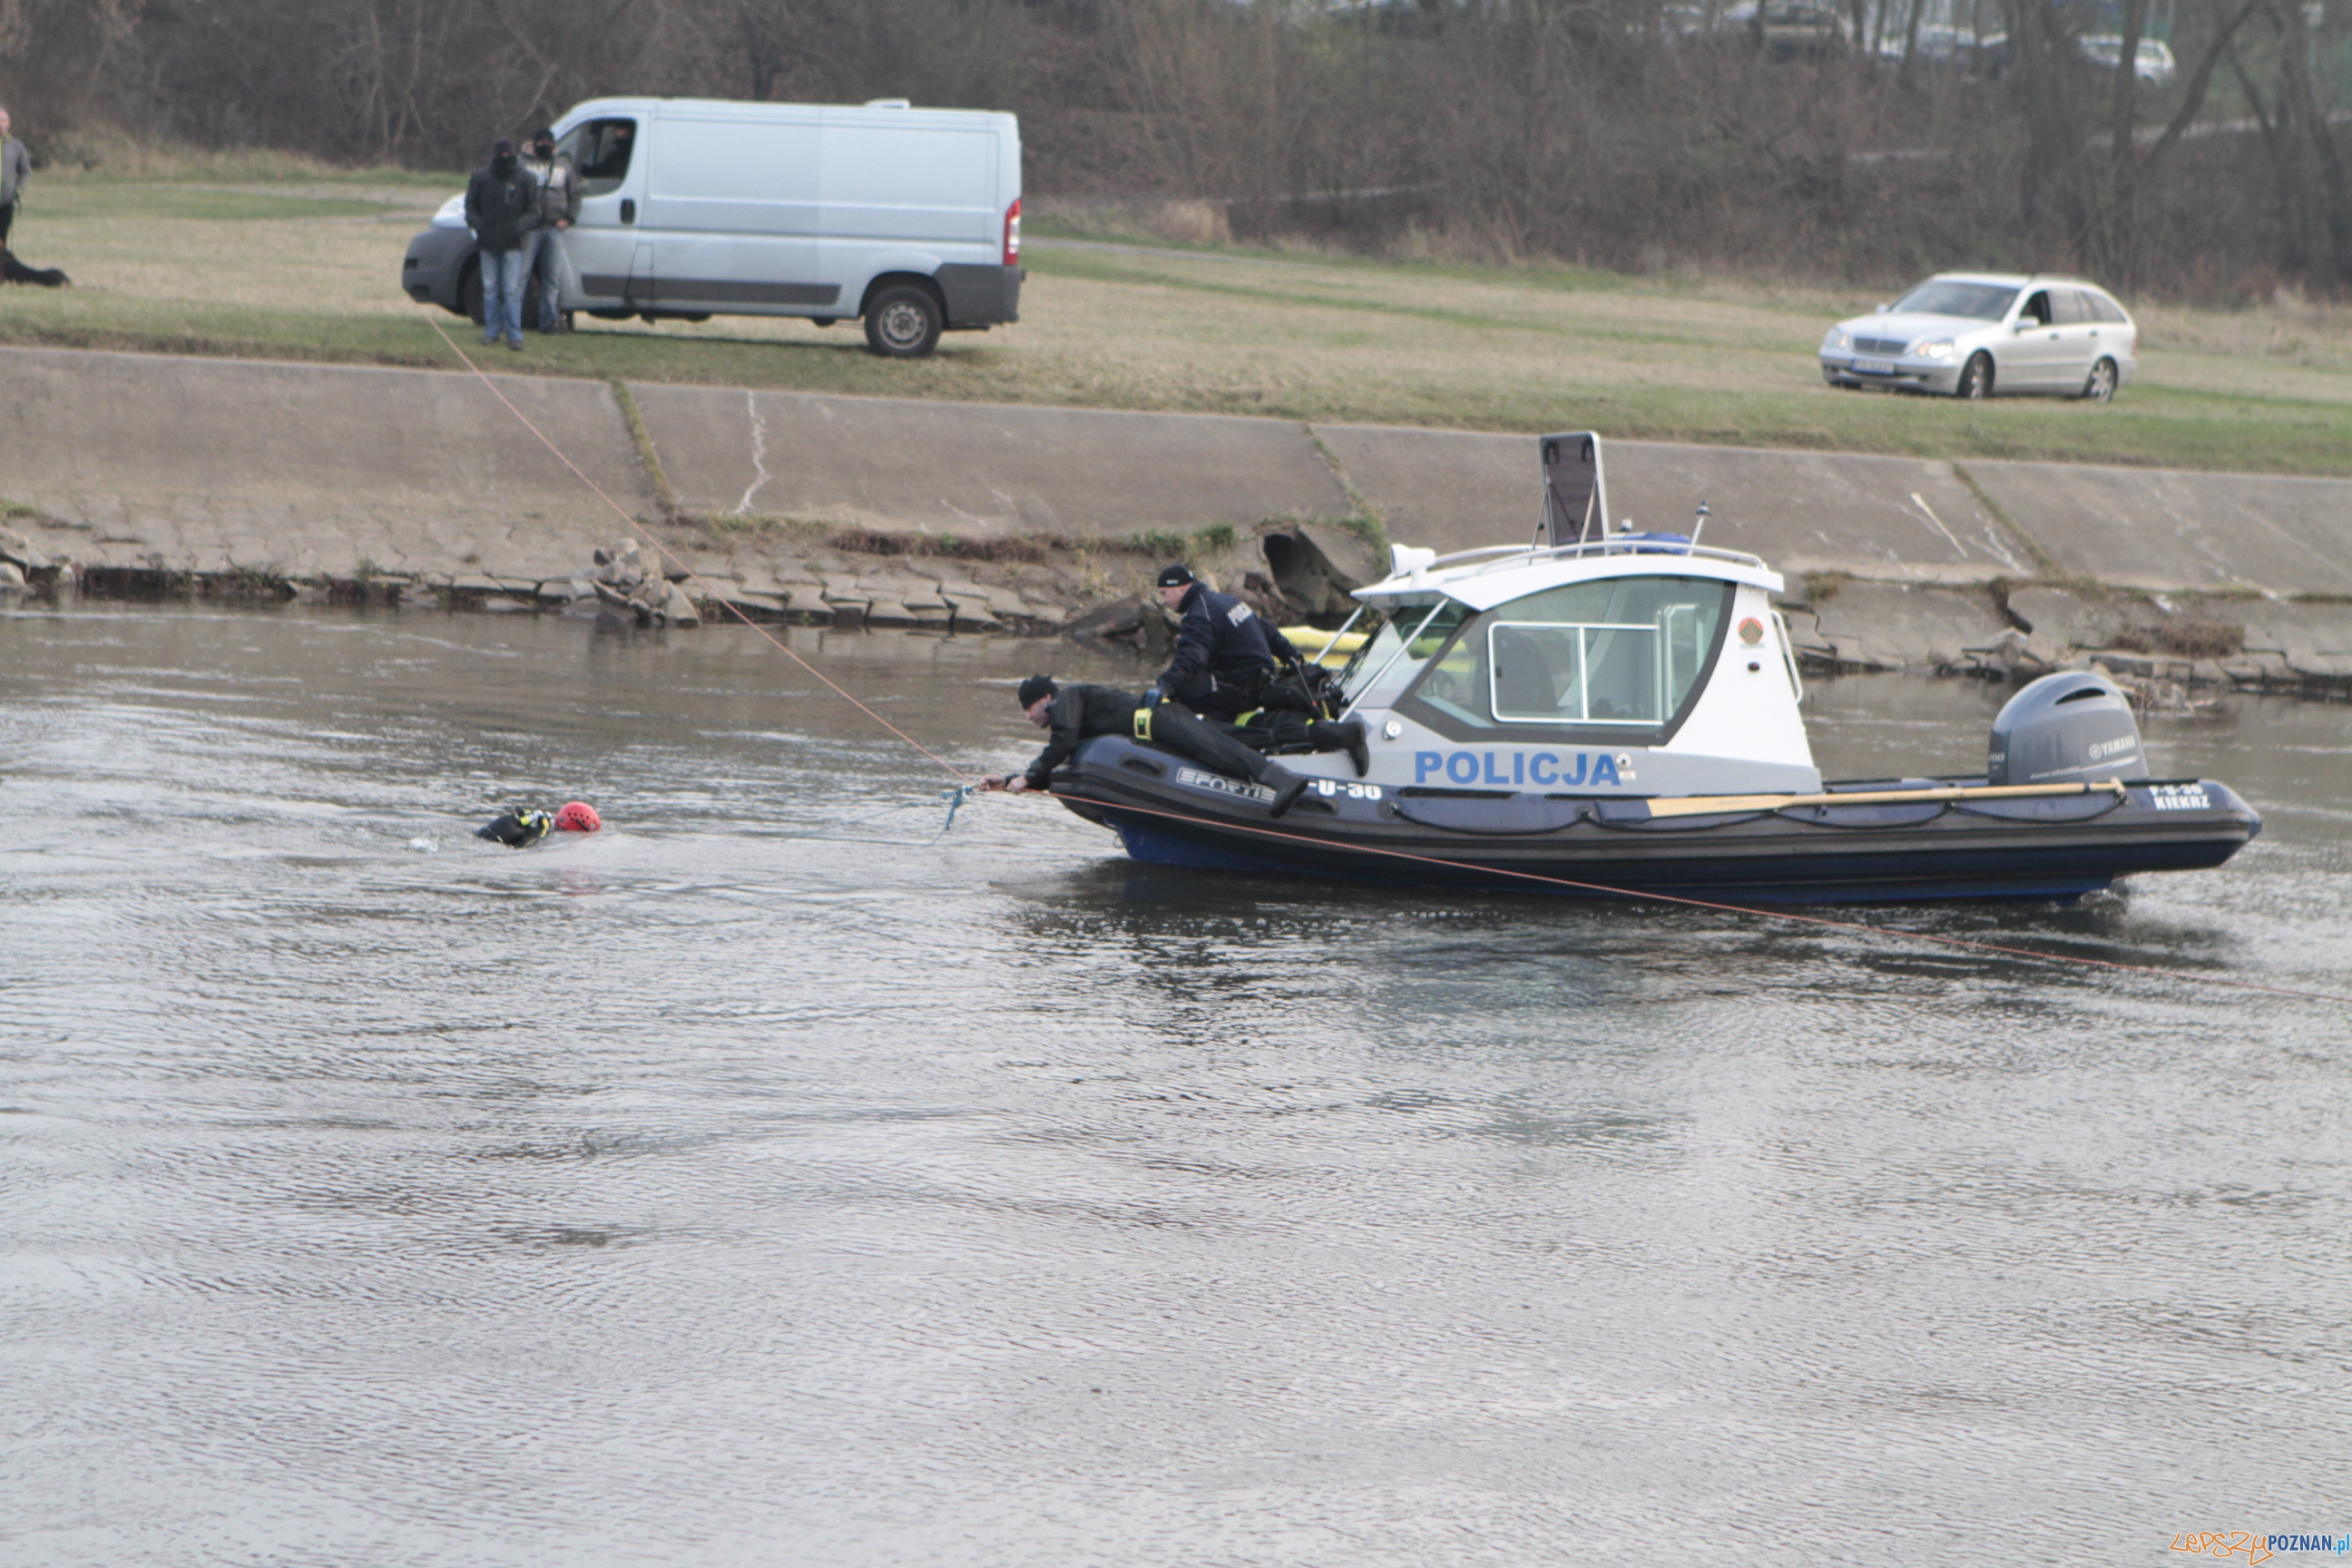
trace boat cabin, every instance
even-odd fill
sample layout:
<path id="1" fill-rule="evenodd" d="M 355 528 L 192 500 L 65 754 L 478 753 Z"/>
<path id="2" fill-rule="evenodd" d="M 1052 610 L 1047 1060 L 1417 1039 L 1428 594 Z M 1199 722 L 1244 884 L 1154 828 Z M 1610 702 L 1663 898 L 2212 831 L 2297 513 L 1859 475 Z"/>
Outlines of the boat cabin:
<path id="1" fill-rule="evenodd" d="M 1366 608 L 1349 626 L 1380 618 L 1341 677 L 1350 716 L 1364 720 L 1372 735 L 1370 781 L 1406 787 L 1557 794 L 1657 795 L 1769 790 L 1805 793 L 1821 788 L 1799 708 L 1802 689 L 1785 626 L 1770 604 L 1784 581 L 1757 556 L 1696 544 L 1685 536 L 1608 531 L 1591 525 L 1590 507 L 1568 542 L 1486 549 L 1445 556 L 1397 545 L 1391 576 L 1353 595 Z"/>

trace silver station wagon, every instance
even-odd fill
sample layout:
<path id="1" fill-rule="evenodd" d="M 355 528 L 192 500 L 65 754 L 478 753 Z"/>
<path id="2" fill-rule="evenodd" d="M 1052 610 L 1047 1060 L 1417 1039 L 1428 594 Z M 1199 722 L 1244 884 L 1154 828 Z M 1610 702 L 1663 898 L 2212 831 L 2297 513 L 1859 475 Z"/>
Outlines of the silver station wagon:
<path id="1" fill-rule="evenodd" d="M 2106 401 L 2136 374 L 2136 326 L 2125 310 L 2105 291 L 2076 279 L 1957 273 L 1935 276 L 1870 316 L 1844 321 L 1828 331 L 1818 353 L 1822 376 L 1832 387 L 1876 386 L 1976 399 L 1998 394 L 2042 393 Z"/>

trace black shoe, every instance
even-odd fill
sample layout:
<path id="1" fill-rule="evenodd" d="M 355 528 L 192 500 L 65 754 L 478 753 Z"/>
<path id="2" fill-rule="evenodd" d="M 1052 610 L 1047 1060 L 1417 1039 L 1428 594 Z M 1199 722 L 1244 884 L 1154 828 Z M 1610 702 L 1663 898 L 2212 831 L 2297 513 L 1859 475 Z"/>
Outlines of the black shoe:
<path id="1" fill-rule="evenodd" d="M 1286 778 L 1288 782 L 1278 784 L 1276 797 L 1268 808 L 1270 819 L 1279 819 L 1292 808 L 1309 787 L 1312 779 L 1305 775 L 1288 774 L 1286 770 L 1279 770 Z"/>
<path id="2" fill-rule="evenodd" d="M 1344 721 L 1317 721 L 1310 730 L 1310 737 L 1319 749 L 1339 749 L 1346 751 L 1359 778 L 1365 777 L 1369 770 L 1369 740 L 1367 727 L 1361 720 Z"/>

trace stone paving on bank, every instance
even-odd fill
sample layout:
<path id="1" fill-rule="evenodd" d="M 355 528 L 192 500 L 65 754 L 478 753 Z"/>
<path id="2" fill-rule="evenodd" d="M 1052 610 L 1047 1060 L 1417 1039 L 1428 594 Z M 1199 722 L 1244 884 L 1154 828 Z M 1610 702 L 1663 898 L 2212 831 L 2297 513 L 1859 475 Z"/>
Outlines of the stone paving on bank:
<path id="1" fill-rule="evenodd" d="M 0 458 L 1 555 L 47 583 L 188 582 L 207 590 L 566 605 L 584 595 L 592 552 L 646 524 L 723 598 L 756 615 L 959 629 L 1051 630 L 1139 588 L 1160 556 L 1180 549 L 1237 583 L 1251 572 L 1273 593 L 1262 535 L 1311 536 L 1338 577 L 1373 571 L 1362 536 L 1455 550 L 1528 539 L 1537 520 L 1537 449 L 1529 437 L 499 376 L 497 393 L 465 374 L 5 348 L 0 361 L 8 436 Z M 1969 462 L 1625 442 L 1606 447 L 1612 512 L 1643 528 L 1685 531 L 1699 502 L 1710 508 L 1703 542 L 1757 552 L 1788 576 L 1790 626 L 1817 665 L 2031 670 L 2097 647 L 2112 667 L 2151 678 L 2277 687 L 2352 689 L 2352 482 L 2014 462 Z"/>

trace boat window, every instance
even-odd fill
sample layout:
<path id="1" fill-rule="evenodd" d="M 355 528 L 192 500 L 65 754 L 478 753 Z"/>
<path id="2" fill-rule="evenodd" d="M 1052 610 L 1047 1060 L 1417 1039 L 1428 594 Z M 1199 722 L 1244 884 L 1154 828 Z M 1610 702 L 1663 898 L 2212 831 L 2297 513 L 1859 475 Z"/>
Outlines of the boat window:
<path id="1" fill-rule="evenodd" d="M 1503 734 L 1530 726 L 1618 732 L 1669 731 L 1695 699 L 1717 655 L 1733 589 L 1718 580 L 1644 575 L 1606 579 L 1549 589 L 1480 614 L 1432 661 L 1402 707 L 1444 732 Z"/>
<path id="2" fill-rule="evenodd" d="M 1400 608 L 1380 632 L 1364 645 L 1342 679 L 1349 707 L 1390 707 L 1470 614 L 1467 606 L 1448 599 L 1432 607 L 1410 606 Z"/>
<path id="3" fill-rule="evenodd" d="M 619 188 L 628 173 L 635 141 L 635 121 L 628 119 L 602 119 L 587 121 L 567 132 L 558 143 L 558 154 L 570 157 L 581 173 L 583 196 L 604 195 Z"/>

